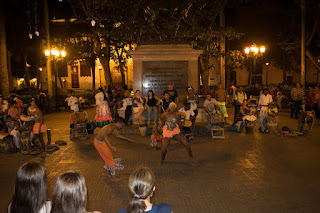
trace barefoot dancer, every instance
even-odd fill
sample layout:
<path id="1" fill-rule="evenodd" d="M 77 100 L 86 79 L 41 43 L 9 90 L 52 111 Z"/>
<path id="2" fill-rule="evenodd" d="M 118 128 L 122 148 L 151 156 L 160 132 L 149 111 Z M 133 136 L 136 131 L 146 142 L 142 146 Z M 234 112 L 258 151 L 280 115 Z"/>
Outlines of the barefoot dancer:
<path id="1" fill-rule="evenodd" d="M 110 124 L 100 129 L 94 140 L 94 145 L 97 150 L 104 161 L 105 163 L 104 168 L 108 171 L 109 171 L 111 176 L 115 176 L 115 170 L 123 170 L 124 166 L 120 164 L 121 159 L 120 158 L 116 159 L 114 159 L 112 153 L 110 149 L 115 152 L 116 152 L 116 148 L 110 143 L 109 136 L 113 134 L 114 135 L 119 138 L 134 143 L 135 141 L 133 140 L 120 135 L 119 131 L 125 125 L 123 119 L 119 118 L 118 122 L 114 124 Z"/>
<path id="2" fill-rule="evenodd" d="M 172 102 L 169 106 L 168 111 L 162 115 L 160 119 L 165 122 L 165 124 L 163 128 L 163 135 L 162 158 L 161 163 L 163 163 L 165 159 L 167 151 L 167 149 L 172 139 L 176 139 L 177 140 L 184 145 L 185 148 L 187 149 L 190 160 L 196 162 L 196 161 L 193 157 L 193 155 L 190 147 L 185 136 L 180 130 L 179 123 L 181 120 L 179 113 L 177 111 L 176 105 Z"/>

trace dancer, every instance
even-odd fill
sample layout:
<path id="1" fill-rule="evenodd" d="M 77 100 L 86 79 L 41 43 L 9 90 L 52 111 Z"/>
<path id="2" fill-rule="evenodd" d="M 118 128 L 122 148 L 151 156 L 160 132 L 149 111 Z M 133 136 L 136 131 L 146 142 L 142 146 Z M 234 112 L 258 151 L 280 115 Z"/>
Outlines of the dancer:
<path id="1" fill-rule="evenodd" d="M 109 107 L 107 101 L 107 97 L 105 93 L 101 87 L 97 90 L 99 90 L 99 94 L 98 92 L 95 97 L 96 101 L 96 106 L 97 104 L 95 119 L 96 122 L 98 127 L 102 127 L 111 123 L 112 122 L 112 118 Z"/>
<path id="2" fill-rule="evenodd" d="M 114 159 L 112 153 L 110 149 L 114 152 L 116 152 L 116 148 L 110 143 L 109 136 L 113 135 L 121 139 L 126 140 L 130 142 L 135 143 L 135 141 L 131 139 L 125 137 L 120 134 L 118 130 L 122 129 L 124 127 L 125 123 L 123 118 L 119 118 L 117 122 L 117 123 L 110 124 L 100 129 L 98 133 L 94 139 L 94 145 L 97 150 L 104 161 L 105 163 L 104 167 L 106 170 L 106 175 L 115 179 L 115 170 L 123 170 L 124 166 L 120 164 L 121 159 L 120 158 L 116 159 Z"/>
<path id="3" fill-rule="evenodd" d="M 46 157 L 46 145 L 43 138 L 43 132 L 44 134 L 47 130 L 47 128 L 43 118 L 43 115 L 41 111 L 35 103 L 32 103 L 32 105 L 36 107 L 36 111 L 34 116 L 35 118 L 35 123 L 33 127 L 33 131 L 34 137 L 33 135 L 32 143 L 36 145 L 36 141 L 38 138 L 40 142 L 40 146 L 37 148 L 40 148 L 41 152 L 41 157 L 44 158 Z"/>
<path id="4" fill-rule="evenodd" d="M 179 124 L 181 120 L 180 116 L 177 110 L 176 104 L 172 103 L 171 103 L 166 113 L 162 114 L 160 118 L 161 122 L 166 123 L 163 127 L 163 138 L 162 155 L 162 159 L 160 163 L 161 164 L 164 162 L 169 144 L 172 139 L 176 139 L 177 140 L 184 145 L 185 148 L 187 149 L 190 160 L 194 162 L 198 162 L 193 158 L 193 155 L 190 147 L 184 134 L 180 131 Z"/>
<path id="5" fill-rule="evenodd" d="M 216 90 L 215 95 L 217 102 L 217 103 L 220 108 L 219 113 L 222 112 L 223 116 L 224 114 L 225 121 L 226 123 L 226 119 L 228 116 L 226 107 L 227 95 L 226 90 L 223 88 L 221 83 L 219 83 L 218 86 L 218 90 Z"/>

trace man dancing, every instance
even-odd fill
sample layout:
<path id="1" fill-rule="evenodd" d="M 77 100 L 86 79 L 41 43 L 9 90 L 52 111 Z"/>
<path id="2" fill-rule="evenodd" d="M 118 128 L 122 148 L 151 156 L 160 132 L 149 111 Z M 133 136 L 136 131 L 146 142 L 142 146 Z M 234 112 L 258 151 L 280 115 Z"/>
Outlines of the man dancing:
<path id="1" fill-rule="evenodd" d="M 179 124 L 181 120 L 180 116 L 177 110 L 176 104 L 172 103 L 171 103 L 166 113 L 162 114 L 160 118 L 160 122 L 163 124 L 164 123 L 162 136 L 163 135 L 162 155 L 162 159 L 160 163 L 161 164 L 164 162 L 166 155 L 168 147 L 172 139 L 175 139 L 182 143 L 183 145 L 187 150 L 190 160 L 194 162 L 198 162 L 193 158 L 193 155 L 190 147 L 185 136 L 180 130 Z"/>
<path id="2" fill-rule="evenodd" d="M 119 130 L 123 128 L 125 124 L 123 119 L 119 118 L 118 122 L 105 126 L 101 129 L 100 129 L 98 133 L 94 139 L 94 145 L 101 157 L 104 161 L 105 162 L 104 169 L 106 169 L 106 175 L 116 180 L 115 175 L 115 170 L 123 170 L 124 166 L 120 164 L 121 159 L 120 158 L 116 159 L 114 159 L 112 153 L 110 149 L 114 152 L 116 152 L 116 148 L 110 143 L 109 136 L 113 135 L 121 139 L 134 143 L 135 141 L 133 140 L 120 135 Z"/>

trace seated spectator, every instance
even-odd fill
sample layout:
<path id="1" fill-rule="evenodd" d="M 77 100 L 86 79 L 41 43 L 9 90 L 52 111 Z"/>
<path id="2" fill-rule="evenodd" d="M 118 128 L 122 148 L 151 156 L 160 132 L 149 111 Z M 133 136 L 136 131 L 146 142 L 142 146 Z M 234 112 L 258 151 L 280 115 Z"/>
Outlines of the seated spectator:
<path id="1" fill-rule="evenodd" d="M 52 208 L 51 213 L 86 213 L 87 191 L 85 180 L 82 175 L 75 171 L 68 171 L 58 177 L 53 190 L 52 204 Z M 100 213 L 96 211 L 92 213 Z"/>
<path id="2" fill-rule="evenodd" d="M 194 122 L 195 118 L 195 114 L 193 110 L 192 111 L 191 106 L 189 102 L 185 102 L 184 105 L 184 107 L 179 110 L 179 113 L 185 113 L 185 118 L 186 120 Z"/>
<path id="3" fill-rule="evenodd" d="M 160 113 L 164 113 L 168 108 L 170 104 L 172 101 L 171 99 L 170 101 L 170 94 L 167 92 L 165 92 L 164 95 L 164 99 L 161 100 L 160 105 Z"/>
<path id="4" fill-rule="evenodd" d="M 7 122 L 8 132 L 11 136 L 12 134 L 13 139 L 16 149 L 20 149 L 20 131 L 23 126 L 21 122 L 20 124 L 20 121 L 15 120 L 10 117 L 8 117 Z"/>
<path id="5" fill-rule="evenodd" d="M 149 90 L 148 92 L 148 96 L 146 98 L 146 106 L 148 113 L 148 125 L 150 125 L 151 119 L 151 115 L 152 111 L 154 112 L 153 115 L 154 113 L 153 119 L 154 123 L 156 123 L 158 119 L 157 118 L 158 113 L 158 109 L 157 107 L 160 100 L 154 93 L 153 90 Z"/>
<path id="6" fill-rule="evenodd" d="M 154 192 L 156 188 L 155 185 L 155 179 L 154 175 L 150 169 L 146 168 L 141 168 L 132 173 L 129 178 L 129 184 L 128 184 L 130 192 L 131 192 L 133 197 L 130 202 L 127 208 L 119 210 L 118 213 L 134 213 L 151 212 L 172 213 L 172 206 L 162 203 L 154 206 L 151 202 L 151 197 L 153 197 Z"/>
<path id="7" fill-rule="evenodd" d="M 135 114 L 135 121 L 139 123 L 140 124 L 142 124 L 142 114 L 144 110 L 143 103 L 144 105 L 144 99 L 141 97 L 140 92 L 139 90 L 136 90 L 135 95 L 133 99 L 133 111 Z"/>
<path id="8" fill-rule="evenodd" d="M 12 119 L 17 121 L 18 120 L 20 119 L 20 115 L 21 111 L 20 108 L 17 107 L 17 103 L 14 99 L 11 103 L 11 106 L 9 110 L 8 109 L 8 114 Z"/>
<path id="9" fill-rule="evenodd" d="M 8 213 L 46 213 L 50 212 L 51 208 L 51 202 L 47 201 L 47 186 L 46 169 L 41 165 L 32 161 L 31 163 L 26 163 L 21 166 L 18 171 L 16 177 L 14 191 L 14 195 L 12 201 L 9 205 L 8 209 Z"/>
<path id="10" fill-rule="evenodd" d="M 17 104 L 17 109 L 18 107 L 21 113 L 23 110 L 24 105 L 22 101 L 22 99 L 21 101 L 17 95 L 15 95 L 14 99 L 13 97 L 14 102 L 15 100 Z"/>

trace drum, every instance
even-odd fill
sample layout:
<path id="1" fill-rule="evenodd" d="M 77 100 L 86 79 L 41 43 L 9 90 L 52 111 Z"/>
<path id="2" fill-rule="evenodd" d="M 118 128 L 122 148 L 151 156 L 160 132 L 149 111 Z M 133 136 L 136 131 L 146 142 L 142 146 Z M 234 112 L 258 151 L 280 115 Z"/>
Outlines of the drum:
<path id="1" fill-rule="evenodd" d="M 245 119 L 244 122 L 246 124 L 244 124 L 246 132 L 247 133 L 251 133 L 249 134 L 253 133 L 253 130 L 256 123 L 256 120 L 249 120 Z"/>
<path id="2" fill-rule="evenodd" d="M 29 131 L 23 131 L 20 135 L 20 149 L 22 154 L 29 154 L 29 152 L 31 145 L 31 132 Z"/>

